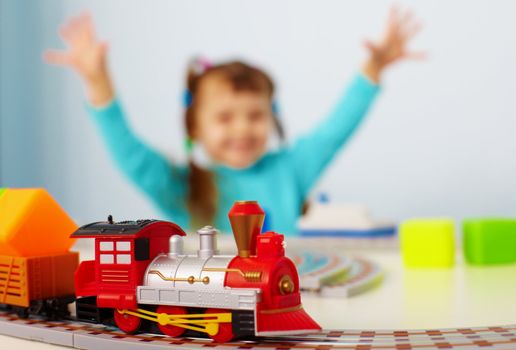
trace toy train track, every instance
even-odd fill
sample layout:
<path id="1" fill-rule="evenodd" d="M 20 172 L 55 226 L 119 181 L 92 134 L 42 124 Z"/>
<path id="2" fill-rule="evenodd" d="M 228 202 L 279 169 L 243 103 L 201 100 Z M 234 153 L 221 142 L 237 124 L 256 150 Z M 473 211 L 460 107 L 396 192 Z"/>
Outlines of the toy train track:
<path id="1" fill-rule="evenodd" d="M 383 278 L 383 272 L 379 265 L 366 259 L 358 257 L 349 257 L 337 255 L 328 255 L 323 253 L 305 252 L 292 258 L 298 269 L 300 284 L 300 289 L 308 292 L 315 293 L 323 297 L 340 298 L 351 297 L 368 291 L 380 284 Z"/>
<path id="2" fill-rule="evenodd" d="M 147 349 L 199 349 L 203 348 L 228 349 L 315 349 L 319 350 L 334 349 L 349 349 L 362 350 L 385 349 L 406 350 L 417 349 L 516 349 L 516 325 L 489 327 L 445 329 L 419 330 L 324 330 L 319 333 L 309 334 L 292 337 L 269 337 L 226 343 L 214 343 L 209 339 L 187 338 L 174 338 L 152 335 L 128 335 L 110 327 L 69 321 L 51 322 L 38 319 L 21 319 L 5 312 L 0 312 L 0 334 L 81 349 L 102 349 L 109 348 L 113 350 L 124 349 L 141 349 L 143 343 Z"/>

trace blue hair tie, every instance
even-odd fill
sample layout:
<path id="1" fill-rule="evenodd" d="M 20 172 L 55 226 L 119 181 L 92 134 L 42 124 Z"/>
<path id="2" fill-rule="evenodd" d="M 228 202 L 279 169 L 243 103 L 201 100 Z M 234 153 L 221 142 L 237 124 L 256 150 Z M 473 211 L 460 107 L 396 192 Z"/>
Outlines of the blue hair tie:
<path id="1" fill-rule="evenodd" d="M 277 101 L 275 100 L 273 100 L 271 104 L 271 108 L 274 115 L 275 114 L 277 117 L 279 114 L 279 105 Z"/>
<path id="2" fill-rule="evenodd" d="M 183 104 L 184 108 L 188 108 L 191 107 L 193 101 L 193 97 L 191 92 L 190 91 L 186 89 L 183 93 Z"/>

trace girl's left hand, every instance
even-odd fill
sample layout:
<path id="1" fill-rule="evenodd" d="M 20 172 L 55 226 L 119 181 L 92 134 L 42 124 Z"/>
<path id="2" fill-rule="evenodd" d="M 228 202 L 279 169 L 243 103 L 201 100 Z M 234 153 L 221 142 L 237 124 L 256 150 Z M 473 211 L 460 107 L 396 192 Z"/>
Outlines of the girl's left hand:
<path id="1" fill-rule="evenodd" d="M 408 42 L 421 30 L 422 26 L 420 22 L 415 20 L 411 11 L 400 11 L 398 7 L 392 7 L 390 13 L 386 30 L 383 38 L 380 42 L 365 41 L 365 46 L 368 50 L 370 55 L 363 67 L 363 73 L 370 79 L 376 83 L 380 81 L 381 74 L 386 67 L 394 63 L 404 59 L 423 59 L 426 55 L 422 52 L 412 52 L 407 49 Z"/>

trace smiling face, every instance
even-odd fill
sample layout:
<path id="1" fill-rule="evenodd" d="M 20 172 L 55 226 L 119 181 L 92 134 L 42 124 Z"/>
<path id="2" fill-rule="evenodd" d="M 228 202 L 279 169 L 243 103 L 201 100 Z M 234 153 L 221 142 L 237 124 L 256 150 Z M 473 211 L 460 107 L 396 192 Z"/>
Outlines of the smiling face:
<path id="1" fill-rule="evenodd" d="M 203 78 L 194 98 L 195 114 L 191 134 L 194 140 L 202 145 L 209 156 L 218 163 L 234 168 L 245 168 L 251 166 L 266 152 L 268 140 L 274 125 L 270 94 L 265 91 L 259 91 L 248 89 L 237 89 L 230 81 L 219 75 L 214 74 Z"/>

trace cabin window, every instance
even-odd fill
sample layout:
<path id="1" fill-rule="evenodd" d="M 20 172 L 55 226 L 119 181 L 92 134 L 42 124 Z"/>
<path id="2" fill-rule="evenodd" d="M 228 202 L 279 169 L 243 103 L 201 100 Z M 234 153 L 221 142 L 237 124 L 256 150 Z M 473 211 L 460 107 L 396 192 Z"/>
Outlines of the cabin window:
<path id="1" fill-rule="evenodd" d="M 131 255 L 129 254 L 117 254 L 116 261 L 117 259 L 117 264 L 130 264 L 131 262 Z"/>
<path id="2" fill-rule="evenodd" d="M 132 260 L 131 255 L 131 241 L 100 241 L 99 244 L 99 258 L 100 264 L 131 264 Z"/>
<path id="3" fill-rule="evenodd" d="M 100 248 L 99 246 L 100 251 L 113 251 L 114 247 L 114 246 L 113 242 L 107 241 L 104 241 L 100 242 Z"/>
<path id="4" fill-rule="evenodd" d="M 150 246 L 149 239 L 147 238 L 139 238 L 135 240 L 135 260 L 137 261 L 141 261 L 148 260 L 150 257 Z"/>
<path id="5" fill-rule="evenodd" d="M 100 263 L 103 264 L 113 264 L 114 262 L 114 255 L 112 254 L 101 254 L 100 257 Z"/>
<path id="6" fill-rule="evenodd" d="M 119 251 L 130 251 L 131 249 L 131 245 L 129 241 L 118 241 L 120 242 L 116 242 L 116 250 Z"/>

